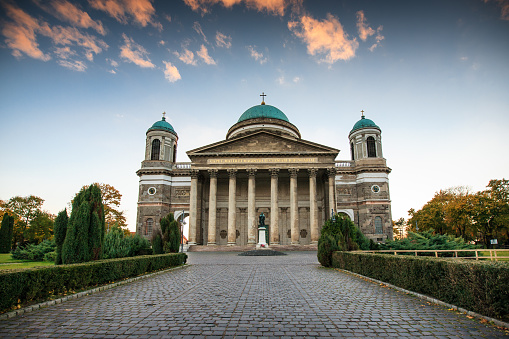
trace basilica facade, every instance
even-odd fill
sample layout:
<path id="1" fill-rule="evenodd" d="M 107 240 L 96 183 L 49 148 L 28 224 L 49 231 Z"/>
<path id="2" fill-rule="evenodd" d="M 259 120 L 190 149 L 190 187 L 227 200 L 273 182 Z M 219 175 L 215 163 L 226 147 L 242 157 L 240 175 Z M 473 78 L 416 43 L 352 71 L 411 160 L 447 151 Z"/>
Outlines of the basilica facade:
<path id="1" fill-rule="evenodd" d="M 379 243 L 392 238 L 392 224 L 388 177 L 391 170 L 387 165 L 382 153 L 381 130 L 373 121 L 362 116 L 354 125 L 349 135 L 351 160 L 336 160 L 338 149 L 302 139 L 298 129 L 281 110 L 263 102 L 246 110 L 228 131 L 224 140 L 187 151 L 190 162 L 176 163 L 178 136 L 172 125 L 163 118 L 152 125 L 146 133 L 145 159 L 136 174 L 140 177 L 137 222 L 137 233 L 148 238 L 159 228 L 160 219 L 172 212 L 178 221 L 189 215 L 189 244 L 213 246 L 254 246 L 258 241 L 257 237 L 258 215 L 264 213 L 269 236 L 269 246 L 296 245 L 316 245 L 320 234 L 321 225 L 334 213 L 344 213 L 359 227 L 363 234 Z"/>

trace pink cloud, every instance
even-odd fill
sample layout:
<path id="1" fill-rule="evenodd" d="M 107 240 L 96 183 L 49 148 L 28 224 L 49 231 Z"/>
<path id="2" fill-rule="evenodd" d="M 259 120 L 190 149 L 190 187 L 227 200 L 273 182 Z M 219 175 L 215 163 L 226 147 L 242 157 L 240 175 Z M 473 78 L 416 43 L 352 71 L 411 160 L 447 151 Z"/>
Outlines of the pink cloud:
<path id="1" fill-rule="evenodd" d="M 375 34 L 375 32 L 371 27 L 370 28 L 366 22 L 365 15 L 364 17 L 364 13 L 362 10 L 357 12 L 357 25 L 360 39 L 365 42 L 367 38 Z"/>
<path id="2" fill-rule="evenodd" d="M 128 24 L 128 18 L 132 17 L 132 19 L 143 27 L 146 27 L 149 23 L 153 26 L 162 31 L 162 24 L 154 20 L 155 10 L 150 0 L 89 0 L 90 5 L 94 8 L 105 12 L 118 21 L 124 24 Z"/>
<path id="3" fill-rule="evenodd" d="M 263 53 L 259 52 L 256 50 L 255 49 L 256 46 L 247 46 L 247 47 L 250 52 L 252 58 L 253 58 L 261 64 L 262 64 L 266 63 L 268 59 L 265 57 L 264 57 Z"/>
<path id="4" fill-rule="evenodd" d="M 296 36 L 300 38 L 306 43 L 308 53 L 314 56 L 318 54 L 324 56 L 318 61 L 332 64 L 338 60 L 347 60 L 355 57 L 355 52 L 359 45 L 356 38 L 349 39 L 348 34 L 345 33 L 341 24 L 336 17 L 328 13 L 326 18 L 323 22 L 306 15 L 302 16 L 299 21 L 292 21 L 288 23 L 288 27 Z"/>
<path id="5" fill-rule="evenodd" d="M 220 32 L 217 32 L 216 35 L 216 45 L 219 47 L 224 47 L 228 49 L 231 48 L 232 44 L 232 39 L 230 36 L 226 36 L 226 35 Z"/>
<path id="6" fill-rule="evenodd" d="M 184 48 L 184 52 L 182 53 L 174 52 L 174 53 L 180 60 L 186 64 L 191 65 L 196 65 L 197 63 L 194 57 L 194 53 L 186 48 Z"/>
<path id="7" fill-rule="evenodd" d="M 50 55 L 46 54 L 39 49 L 39 45 L 36 38 L 36 33 L 40 33 L 41 27 L 37 19 L 33 18 L 22 10 L 9 4 L 5 4 L 7 15 L 12 21 L 6 22 L 2 29 L 2 34 L 6 37 L 5 41 L 8 47 L 12 49 L 12 54 L 17 58 L 21 57 L 23 53 L 33 58 L 47 61 L 51 59 Z"/>
<path id="8" fill-rule="evenodd" d="M 66 60 L 59 60 L 58 63 L 62 66 L 75 71 L 83 72 L 85 71 L 87 67 L 86 66 L 82 61 Z"/>
<path id="9" fill-rule="evenodd" d="M 106 33 L 101 21 L 95 21 L 85 12 L 79 8 L 75 5 L 65 0 L 57 0 L 49 3 L 52 8 L 45 6 L 40 3 L 38 3 L 43 9 L 50 13 L 54 15 L 61 20 L 69 22 L 73 25 L 82 28 L 91 28 L 96 30 L 100 34 L 104 36 Z"/>
<path id="10" fill-rule="evenodd" d="M 197 54 L 206 64 L 211 65 L 216 65 L 215 59 L 214 61 L 213 58 L 209 56 L 207 48 L 202 43 L 200 50 L 196 52 Z"/>
<path id="11" fill-rule="evenodd" d="M 177 68 L 171 64 L 171 62 L 162 61 L 165 65 L 165 67 L 164 74 L 166 79 L 170 82 L 175 82 L 181 79 L 181 76 Z"/>
<path id="12" fill-rule="evenodd" d="M 136 43 L 130 38 L 123 34 L 125 44 L 120 47 L 121 51 L 120 56 L 121 57 L 129 62 L 131 62 L 143 68 L 154 68 L 155 66 L 148 57 L 148 52 L 140 45 Z"/>
<path id="13" fill-rule="evenodd" d="M 494 0 L 500 8 L 501 10 L 501 19 L 504 20 L 509 20 L 509 0 Z M 484 3 L 487 3 L 491 0 L 484 0 Z"/>
<path id="14" fill-rule="evenodd" d="M 270 14 L 282 16 L 284 15 L 286 7 L 291 3 L 299 3 L 301 0 L 183 0 L 193 11 L 200 12 L 204 14 L 208 13 L 213 5 L 220 4 L 227 8 L 230 8 L 235 5 L 244 3 L 246 7 L 251 9 L 255 9 L 261 12 L 264 11 Z"/>

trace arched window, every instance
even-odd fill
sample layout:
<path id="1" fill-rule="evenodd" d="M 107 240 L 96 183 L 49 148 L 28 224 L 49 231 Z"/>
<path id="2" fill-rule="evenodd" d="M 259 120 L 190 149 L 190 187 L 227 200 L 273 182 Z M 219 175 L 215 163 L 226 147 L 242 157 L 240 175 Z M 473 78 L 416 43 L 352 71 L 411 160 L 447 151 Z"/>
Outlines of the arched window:
<path id="1" fill-rule="evenodd" d="M 354 160 L 355 160 L 354 151 L 354 145 L 352 142 L 350 145 L 351 155 L 351 159 Z"/>
<path id="2" fill-rule="evenodd" d="M 145 235 L 150 236 L 152 235 L 153 225 L 153 220 L 152 218 L 148 218 L 146 221 L 145 231 Z"/>
<path id="3" fill-rule="evenodd" d="M 176 143 L 173 147 L 173 163 L 177 162 L 176 161 L 176 154 L 177 148 Z"/>
<path id="4" fill-rule="evenodd" d="M 375 234 L 383 234 L 382 218 L 378 216 L 376 216 L 374 222 L 375 220 Z"/>
<path id="5" fill-rule="evenodd" d="M 371 136 L 367 138 L 367 145 L 368 157 L 376 157 L 376 148 L 375 139 Z"/>
<path id="6" fill-rule="evenodd" d="M 160 148 L 160 141 L 159 139 L 155 139 L 152 143 L 151 158 L 151 160 L 159 160 Z"/>

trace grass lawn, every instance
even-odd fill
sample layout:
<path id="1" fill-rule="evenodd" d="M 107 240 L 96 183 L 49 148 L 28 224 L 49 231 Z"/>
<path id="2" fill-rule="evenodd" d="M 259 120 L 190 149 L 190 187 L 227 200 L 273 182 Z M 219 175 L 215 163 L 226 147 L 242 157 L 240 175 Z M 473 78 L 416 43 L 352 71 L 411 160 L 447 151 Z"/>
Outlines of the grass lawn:
<path id="1" fill-rule="evenodd" d="M 0 254 L 0 270 L 9 269 L 21 269 L 34 267 L 47 266 L 54 265 L 54 262 L 38 261 L 33 261 L 21 260 L 13 259 L 10 253 Z"/>
<path id="2" fill-rule="evenodd" d="M 509 257 L 509 250 L 505 251 L 497 251 L 497 256 L 500 257 Z M 490 252 L 488 251 L 479 252 L 480 255 L 488 259 L 489 261 L 490 257 Z M 498 259 L 498 261 L 509 261 L 509 258 L 501 258 L 503 259 Z M 494 258 L 495 254 L 493 251 L 493 256 Z"/>

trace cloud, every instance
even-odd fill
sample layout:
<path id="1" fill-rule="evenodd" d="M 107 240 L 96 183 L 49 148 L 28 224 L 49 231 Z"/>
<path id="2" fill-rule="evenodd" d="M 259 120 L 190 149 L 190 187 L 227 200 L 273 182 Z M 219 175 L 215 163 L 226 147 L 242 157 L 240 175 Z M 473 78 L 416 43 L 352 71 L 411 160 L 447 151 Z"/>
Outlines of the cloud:
<path id="1" fill-rule="evenodd" d="M 213 59 L 213 58 L 209 56 L 207 48 L 202 43 L 200 50 L 196 52 L 197 54 L 206 64 L 211 65 L 216 65 L 216 63 Z"/>
<path id="2" fill-rule="evenodd" d="M 22 52 L 33 58 L 46 61 L 51 59 L 50 55 L 43 52 L 39 49 L 37 41 L 37 35 L 49 37 L 56 46 L 55 53 L 58 58 L 65 60 L 71 55 L 75 56 L 78 54 L 69 47 L 75 45 L 84 49 L 84 56 L 90 61 L 94 59 L 94 54 L 98 54 L 109 47 L 105 42 L 93 35 L 82 33 L 75 27 L 51 26 L 46 22 L 35 19 L 20 9 L 11 5 L 5 5 L 7 12 L 7 16 L 12 19 L 12 22 L 7 22 L 2 29 L 2 33 L 6 38 L 6 45 L 13 50 L 13 55 L 21 58 Z M 84 65 L 77 62 L 73 64 L 58 62 L 62 66 L 76 70 L 83 71 L 87 68 Z"/>
<path id="3" fill-rule="evenodd" d="M 324 56 L 318 61 L 332 64 L 338 60 L 347 60 L 355 57 L 355 52 L 359 45 L 356 38 L 349 39 L 348 34 L 345 33 L 341 24 L 336 17 L 328 13 L 326 18 L 323 22 L 306 15 L 302 16 L 299 21 L 292 21 L 288 23 L 288 27 L 295 35 L 303 40 L 307 45 L 307 50 L 309 54 L 314 56 L 318 54 Z"/>
<path id="4" fill-rule="evenodd" d="M 132 39 L 128 37 L 124 34 L 122 34 L 124 40 L 124 44 L 120 48 L 121 50 L 120 57 L 139 66 L 143 68 L 154 68 L 155 66 L 148 57 L 148 52 L 140 45 L 136 43 Z"/>
<path id="5" fill-rule="evenodd" d="M 83 72 L 85 71 L 87 67 L 86 66 L 82 61 L 64 60 L 59 60 L 58 63 L 59 64 L 62 66 L 72 70 L 77 71 Z"/>
<path id="6" fill-rule="evenodd" d="M 6 38 L 5 42 L 10 49 L 12 49 L 12 54 L 17 58 L 21 57 L 23 53 L 33 58 L 47 61 L 51 59 L 50 55 L 45 53 L 39 49 L 39 45 L 36 40 L 36 33 L 40 33 L 41 27 L 38 20 L 32 17 L 20 9 L 9 4 L 5 4 L 6 12 L 7 16 L 13 21 L 5 22 L 2 29 L 2 33 Z"/>
<path id="7" fill-rule="evenodd" d="M 65 0 L 54 0 L 56 1 L 49 2 L 49 6 L 43 4 L 37 1 L 36 3 L 42 8 L 49 13 L 53 15 L 62 21 L 66 21 L 70 23 L 74 26 L 82 28 L 91 28 L 96 30 L 100 34 L 104 36 L 106 32 L 101 21 L 95 21 L 85 12 L 79 8 L 75 5 Z"/>
<path id="8" fill-rule="evenodd" d="M 210 7 L 217 4 L 220 4 L 227 8 L 230 8 L 236 5 L 244 3 L 247 8 L 251 9 L 255 9 L 260 12 L 264 11 L 270 14 L 274 15 L 283 16 L 285 12 L 286 7 L 290 4 L 297 4 L 301 2 L 301 0 L 183 0 L 193 11 L 199 12 L 203 15 L 210 12 Z"/>
<path id="9" fill-rule="evenodd" d="M 367 38 L 375 34 L 375 30 L 368 26 L 368 25 L 365 18 L 364 13 L 362 10 L 357 12 L 357 25 L 360 39 L 365 42 Z"/>
<path id="10" fill-rule="evenodd" d="M 228 49 L 231 48 L 232 44 L 232 39 L 230 36 L 226 36 L 226 35 L 218 31 L 217 30 L 216 37 L 216 45 L 219 47 L 224 47 Z"/>
<path id="11" fill-rule="evenodd" d="M 509 0 L 494 0 L 501 9 L 501 17 L 499 17 L 503 20 L 509 20 Z M 491 0 L 484 0 L 485 3 L 487 3 Z"/>
<path id="12" fill-rule="evenodd" d="M 162 61 L 165 65 L 165 67 L 164 74 L 166 79 L 170 82 L 175 82 L 181 79 L 181 76 L 177 68 L 171 64 L 171 62 Z"/>
<path id="13" fill-rule="evenodd" d="M 186 48 L 184 48 L 184 52 L 182 53 L 174 52 L 174 53 L 180 60 L 186 64 L 191 65 L 196 65 L 197 63 L 195 59 L 194 58 L 194 53 Z"/>
<path id="14" fill-rule="evenodd" d="M 133 21 L 139 24 L 143 27 L 146 27 L 149 23 L 153 26 L 161 31 L 162 29 L 162 24 L 154 20 L 155 10 L 150 0 L 89 0 L 89 4 L 95 9 L 103 11 L 123 24 L 128 24 L 128 19 L 132 17 Z"/>
<path id="15" fill-rule="evenodd" d="M 208 43 L 208 41 L 203 31 L 199 22 L 194 22 L 193 29 L 200 35 L 201 35 L 205 42 Z"/>
<path id="16" fill-rule="evenodd" d="M 114 70 L 109 70 L 111 71 L 107 71 L 112 74 L 116 74 L 116 71 Z"/>
<path id="17" fill-rule="evenodd" d="M 118 67 L 118 62 L 117 62 L 114 60 L 107 58 L 106 61 L 113 67 Z"/>
<path id="18" fill-rule="evenodd" d="M 381 41 L 384 40 L 385 37 L 382 35 L 381 34 L 382 29 L 383 31 L 383 26 L 379 26 L 377 29 L 377 33 L 375 39 L 376 39 L 376 43 L 373 44 L 369 49 L 372 53 L 374 49 L 379 46 Z"/>
<path id="19" fill-rule="evenodd" d="M 255 48 L 257 46 L 247 46 L 248 50 L 250 51 L 251 57 L 252 57 L 262 65 L 267 62 L 268 58 L 264 57 L 263 53 L 256 51 Z"/>

